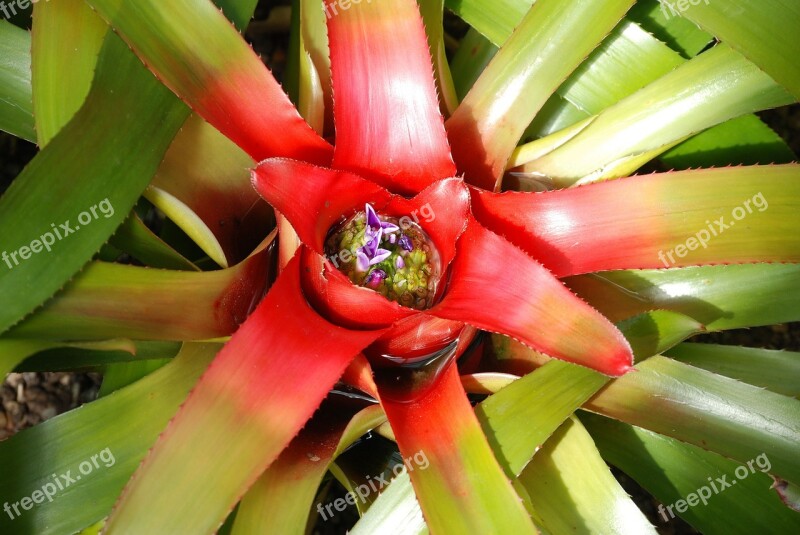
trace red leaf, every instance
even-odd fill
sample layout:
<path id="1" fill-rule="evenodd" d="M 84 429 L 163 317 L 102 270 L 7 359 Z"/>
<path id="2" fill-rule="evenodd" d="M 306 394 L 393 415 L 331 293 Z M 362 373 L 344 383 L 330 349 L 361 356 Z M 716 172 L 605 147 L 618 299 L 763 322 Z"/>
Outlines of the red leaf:
<path id="1" fill-rule="evenodd" d="M 393 401 L 379 383 L 381 402 L 395 435 L 422 509 L 432 532 L 485 533 L 498 533 L 499 526 L 511 533 L 535 533 L 527 513 L 494 455 L 463 389 L 455 363 L 451 362 L 431 389 L 411 402 Z"/>
<path id="2" fill-rule="evenodd" d="M 602 315 L 572 293 L 539 263 L 499 236 L 491 232 L 472 219 L 458 245 L 458 254 L 452 268 L 450 284 L 442 301 L 428 313 L 447 319 L 463 321 L 484 330 L 501 333 L 517 339 L 529 346 L 551 356 L 589 367 L 609 375 L 620 376 L 631 369 L 633 357 L 630 347 L 620 331 Z"/>
<path id="3" fill-rule="evenodd" d="M 712 169 L 672 172 L 630 177 L 563 190 L 534 193 L 509 192 L 498 194 L 471 189 L 473 214 L 487 228 L 502 235 L 538 260 L 558 277 L 621 269 L 646 269 L 715 264 L 767 262 L 796 262 L 800 260 L 800 241 L 794 227 L 800 198 L 800 166 L 780 165 Z"/>
<path id="4" fill-rule="evenodd" d="M 407 194 L 418 192 L 438 179 L 454 176 L 456 171 L 450 152 L 433 78 L 433 71 L 427 40 L 415 0 L 397 0 L 354 3 L 347 9 L 342 9 L 340 0 L 326 0 L 331 55 L 336 141 L 334 153 L 334 167 L 358 172 L 394 191 Z"/>
<path id="5" fill-rule="evenodd" d="M 289 220 L 303 243 L 318 254 L 324 254 L 324 242 L 329 229 L 343 217 L 351 216 L 355 211 L 364 209 L 364 204 L 370 201 L 376 208 L 388 204 L 391 196 L 384 188 L 353 173 L 315 166 L 301 161 L 275 158 L 262 161 L 252 173 L 254 186 L 262 197 Z"/>
<path id="6" fill-rule="evenodd" d="M 197 93 L 180 85 L 171 86 L 169 76 L 163 80 L 199 114 L 257 161 L 272 157 L 294 158 L 319 164 L 327 164 L 331 161 L 332 147 L 315 132 L 301 117 L 277 81 L 250 49 L 251 57 L 246 65 L 231 65 L 227 72 L 217 74 L 214 78 L 207 80 L 202 90 Z"/>
<path id="7" fill-rule="evenodd" d="M 312 251 L 307 247 L 303 247 L 302 255 L 304 275 L 303 280 L 303 288 L 308 299 L 324 317 L 335 324 L 355 329 L 371 329 L 388 328 L 397 321 L 418 313 L 416 310 L 403 307 L 397 303 L 389 300 L 380 294 L 370 289 L 356 286 L 343 274 L 333 267 L 330 261 Z"/>
<path id="8" fill-rule="evenodd" d="M 114 512 L 106 528 L 142 533 L 165 530 L 172 532 L 209 532 L 215 529 L 246 490 L 297 434 L 356 355 L 383 331 L 351 331 L 328 323 L 309 306 L 300 290 L 300 260 L 296 256 L 287 266 L 265 299 L 220 352 L 124 491 L 121 505 Z M 193 511 L 193 500 L 181 500 L 181 506 L 191 509 L 175 518 L 196 517 L 197 525 L 176 527 L 153 524 L 166 521 L 163 516 L 139 514 L 150 509 L 161 496 L 188 488 L 213 488 L 219 509 Z M 187 455 L 192 459 L 192 470 L 183 469 Z M 233 453 L 236 461 L 222 462 Z"/>
<path id="9" fill-rule="evenodd" d="M 450 178 L 436 182 L 411 199 L 406 199 L 400 196 L 394 196 L 390 204 L 383 209 L 382 213 L 400 218 L 407 216 L 422 227 L 434 242 L 439 253 L 443 271 L 449 266 L 456 254 L 456 242 L 466 227 L 466 222 L 470 212 L 470 198 L 468 189 L 460 178 Z"/>

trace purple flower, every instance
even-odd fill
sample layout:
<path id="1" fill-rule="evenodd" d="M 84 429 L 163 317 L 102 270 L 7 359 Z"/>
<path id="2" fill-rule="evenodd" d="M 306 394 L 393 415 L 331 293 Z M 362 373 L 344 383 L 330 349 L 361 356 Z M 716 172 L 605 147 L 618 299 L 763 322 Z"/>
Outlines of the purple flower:
<path id="1" fill-rule="evenodd" d="M 399 231 L 399 226 L 392 223 L 381 221 L 373 207 L 368 202 L 365 206 L 366 220 L 369 229 L 376 231 L 380 229 L 386 234 L 390 234 Z"/>
<path id="2" fill-rule="evenodd" d="M 377 253 L 383 237 L 383 233 L 382 229 L 374 233 L 368 230 L 365 234 L 366 242 L 362 248 L 367 256 L 371 259 Z"/>
<path id="3" fill-rule="evenodd" d="M 402 257 L 401 256 L 397 256 L 395 260 L 395 266 L 397 269 L 401 269 L 405 267 L 405 263 Z"/>
<path id="4" fill-rule="evenodd" d="M 403 249 L 407 251 L 412 251 L 413 249 L 413 245 L 409 237 L 404 234 L 403 233 L 398 240 L 398 245 Z"/>
<path id="5" fill-rule="evenodd" d="M 391 251 L 384 249 L 378 249 L 373 257 L 368 264 L 373 265 L 380 263 L 385 260 L 391 256 Z"/>
<path id="6" fill-rule="evenodd" d="M 380 285 L 381 282 L 387 278 L 387 275 L 385 271 L 379 269 L 375 269 L 368 275 L 365 281 L 365 284 L 373 289 Z"/>
<path id="7" fill-rule="evenodd" d="M 381 248 L 380 246 L 385 234 L 392 234 L 399 230 L 399 226 L 389 223 L 381 222 L 376 212 L 370 204 L 365 204 L 366 218 L 366 227 L 364 232 L 365 242 L 356 252 L 357 259 L 356 266 L 358 271 L 363 272 L 367 270 L 370 266 L 375 265 L 385 260 L 391 256 L 391 251 Z M 392 235 L 389 241 L 395 244 L 395 237 Z"/>
<path id="8" fill-rule="evenodd" d="M 369 265 L 370 258 L 363 252 L 363 248 L 359 248 L 356 254 L 357 257 L 356 264 L 357 271 L 362 272 L 366 271 L 370 264 Z"/>

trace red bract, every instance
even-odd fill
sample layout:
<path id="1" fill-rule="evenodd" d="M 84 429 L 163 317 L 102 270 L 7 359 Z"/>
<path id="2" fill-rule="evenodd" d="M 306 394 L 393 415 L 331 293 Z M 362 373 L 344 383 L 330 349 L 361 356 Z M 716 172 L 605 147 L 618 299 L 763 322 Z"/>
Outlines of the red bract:
<path id="1" fill-rule="evenodd" d="M 472 217 L 469 206 L 469 192 L 461 179 L 444 177 L 411 199 L 395 195 L 356 175 L 283 159 L 271 159 L 264 162 L 254 171 L 254 181 L 260 194 L 290 221 L 305 245 L 301 251 L 305 272 L 307 297 L 328 319 L 355 329 L 389 328 L 404 320 L 396 329 L 408 333 L 408 323 L 414 321 L 416 336 L 404 338 L 407 348 L 393 346 L 394 357 L 424 355 L 446 346 L 452 340 L 458 324 L 466 323 L 482 329 L 515 337 L 536 349 L 556 357 L 592 367 L 610 375 L 620 375 L 629 369 L 632 360 L 629 346 L 617 329 L 602 316 L 571 293 L 540 264 L 504 239 L 488 230 Z M 355 286 L 324 257 L 323 243 L 328 230 L 334 222 L 362 207 L 367 201 L 380 212 L 397 218 L 417 211 L 427 205 L 435 217 L 424 225 L 440 252 L 443 266 L 450 268 L 449 284 L 441 301 L 430 310 L 418 312 L 389 301 L 371 290 Z M 382 339 L 390 339 L 399 334 L 392 329 Z M 429 331 L 425 319 L 435 323 L 437 328 Z M 443 330 L 441 320 L 450 320 L 449 328 Z"/>

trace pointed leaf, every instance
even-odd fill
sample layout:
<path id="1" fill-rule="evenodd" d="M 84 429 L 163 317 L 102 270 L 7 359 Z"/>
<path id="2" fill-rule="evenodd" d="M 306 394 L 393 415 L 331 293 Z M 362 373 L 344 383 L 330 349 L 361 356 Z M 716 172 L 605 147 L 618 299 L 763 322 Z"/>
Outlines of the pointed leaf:
<path id="1" fill-rule="evenodd" d="M 790 163 L 797 159 L 792 150 L 780 136 L 755 115 L 746 115 L 726 122 L 703 132 L 689 139 L 658 157 L 668 167 L 675 170 L 726 165 L 747 165 L 781 163 Z"/>
<path id="2" fill-rule="evenodd" d="M 800 40 L 796 39 L 795 29 L 800 27 L 800 6 L 795 2 L 780 0 L 763 0 L 756 5 L 729 0 L 712 1 L 706 0 L 683 11 L 681 15 L 694 22 L 704 29 L 743 54 L 790 91 L 796 99 L 800 99 L 800 69 L 794 59 L 800 55 Z"/>
<path id="3" fill-rule="evenodd" d="M 493 194 L 476 190 L 472 192 L 473 210 L 477 219 L 494 231 L 504 233 L 508 239 L 534 256 L 559 277 L 602 270 L 657 268 L 714 263 L 781 262 L 800 262 L 800 238 L 794 230 L 800 197 L 800 165 L 780 165 L 689 171 L 633 177 L 569 190 L 547 192 L 543 194 L 513 193 Z"/>
<path id="4" fill-rule="evenodd" d="M 456 365 L 451 362 L 435 387 L 427 391 L 422 397 L 410 402 L 393 401 L 382 391 L 382 403 L 404 458 L 422 455 L 430 462 L 427 467 L 418 466 L 409 473 L 428 525 L 433 532 L 518 533 L 537 533 L 511 485 L 494 457 L 460 383 Z"/>
<path id="5" fill-rule="evenodd" d="M 68 347 L 91 351 L 123 351 L 133 354 L 137 353 L 133 342 L 124 339 L 99 342 L 77 343 L 56 342 L 32 340 L 22 340 L 2 338 L 0 342 L 0 378 L 5 378 L 7 373 L 13 370 L 26 359 L 38 353 L 61 347 Z"/>
<path id="6" fill-rule="evenodd" d="M 444 0 L 417 0 L 424 23 L 433 62 L 435 80 L 437 87 L 437 91 L 441 101 L 440 107 L 444 116 L 447 117 L 451 115 L 458 105 L 458 99 L 448 61 L 445 44 L 445 32 L 443 24 L 443 19 Z"/>
<path id="7" fill-rule="evenodd" d="M 637 365 L 637 372 L 615 380 L 585 405 L 586 409 L 703 447 L 744 463 L 762 453 L 768 457 L 772 465 L 771 473 L 792 482 L 800 480 L 800 460 L 796 454 L 796 447 L 800 439 L 800 401 L 774 393 L 677 362 L 664 357 L 657 356 Z"/>
<path id="8" fill-rule="evenodd" d="M 418 192 L 438 179 L 455 176 L 455 168 L 450 153 L 433 79 L 430 53 L 418 7 L 414 0 L 379 1 L 354 3 L 347 9 L 340 9 L 339 0 L 325 0 L 325 10 L 328 21 L 335 102 L 336 140 L 334 166 L 363 174 L 394 191 L 408 194 Z"/>
<path id="9" fill-rule="evenodd" d="M 590 435 L 576 418 L 572 417 L 565 422 L 543 446 L 520 476 L 520 481 L 530 495 L 532 505 L 550 533 L 598 534 L 657 534 L 655 529 L 613 476 L 597 450 Z"/>
<path id="10" fill-rule="evenodd" d="M 538 0 L 484 71 L 447 123 L 448 135 L 459 170 L 465 172 L 469 182 L 488 190 L 493 190 L 498 186 L 508 159 L 526 128 L 542 106 L 568 76 L 603 39 L 620 20 L 632 4 L 632 0 L 583 1 L 567 3 L 557 0 Z M 554 41 L 563 45 L 558 54 L 550 54 Z"/>
<path id="11" fill-rule="evenodd" d="M 646 162 L 691 135 L 740 115 L 793 103 L 795 99 L 755 65 L 725 45 L 719 45 L 684 64 L 677 69 L 597 115 L 586 128 L 555 150 L 527 165 L 525 169 L 549 177 L 559 187 L 628 175 Z"/>
<path id="12" fill-rule="evenodd" d="M 248 153 L 256 162 L 271 156 L 283 156 L 321 163 L 330 162 L 331 147 L 304 122 L 272 75 L 224 16 L 209 0 L 175 0 L 167 3 L 154 0 L 92 0 L 88 2 L 119 33 L 153 72 L 194 110 Z"/>
<path id="13" fill-rule="evenodd" d="M 722 375 L 790 397 L 800 398 L 800 386 L 797 379 L 800 375 L 800 353 L 753 348 L 728 346 L 709 344 L 683 343 L 669 350 L 665 355 L 678 361 Z"/>
<path id="14" fill-rule="evenodd" d="M 702 30 L 695 24 L 680 15 L 680 11 L 676 17 L 670 7 L 678 8 L 673 1 L 667 4 L 658 0 L 644 0 L 636 3 L 629 13 L 629 18 L 639 24 L 657 38 L 672 48 L 679 51 L 686 58 L 693 57 L 699 53 L 713 40 L 713 36 Z"/>
<path id="15" fill-rule="evenodd" d="M 108 364 L 125 362 L 172 359 L 180 352 L 182 342 L 137 341 L 132 343 L 135 349 L 132 353 L 120 348 L 111 350 L 99 349 L 88 352 L 68 346 L 44 351 L 27 359 L 16 368 L 20 372 L 32 372 L 69 371 L 93 368 L 101 369 Z M 93 345 L 93 342 L 83 342 L 79 344 L 71 344 L 83 347 Z M 102 348 L 105 342 L 100 342 Z"/>
<path id="16" fill-rule="evenodd" d="M 224 253 L 224 257 L 230 265 L 237 263 L 249 255 L 270 229 L 274 219 L 268 206 L 261 202 L 250 181 L 251 158 L 243 151 L 197 115 L 193 114 L 186 122 L 168 150 L 151 184 L 173 197 L 199 217 L 218 243 Z"/>
<path id="17" fill-rule="evenodd" d="M 167 192 L 150 184 L 142 195 L 162 212 L 179 228 L 213 261 L 219 266 L 227 269 L 228 263 L 224 251 L 212 231 L 196 213 L 179 199 Z"/>
<path id="18" fill-rule="evenodd" d="M 172 271 L 97 262 L 91 264 L 54 299 L 42 309 L 10 331 L 8 336 L 30 338 L 95 340 L 123 336 L 134 339 L 157 340 L 201 340 L 230 335 L 247 316 L 254 304 L 263 294 L 267 278 L 271 275 L 272 250 L 259 253 L 233 268 L 209 272 Z"/>
<path id="19" fill-rule="evenodd" d="M 56 487 L 52 501 L 37 505 L 19 517 L 12 519 L 5 513 L 0 516 L 0 528 L 3 533 L 34 533 L 46 535 L 73 533 L 107 516 L 124 484 L 136 468 L 218 349 L 217 344 L 188 344 L 175 361 L 138 382 L 113 394 L 23 431 L 0 443 L 0 502 L 14 502 L 47 484 Z M 81 475 L 80 466 L 84 461 L 93 465 L 90 475 L 74 481 L 62 490 L 55 486 L 53 474 L 75 477 Z M 98 466 L 91 462 L 94 454 Z M 69 480 L 57 478 L 63 484 Z"/>
<path id="20" fill-rule="evenodd" d="M 33 102 L 38 144 L 43 148 L 79 110 L 89 92 L 97 60 L 108 26 L 83 0 L 60 0 L 56 2 L 36 2 L 33 9 L 32 48 L 32 70 Z"/>
<path id="21" fill-rule="evenodd" d="M 612 321 L 618 321 L 649 310 L 658 309 L 672 310 L 693 318 L 711 330 L 729 329 L 800 321 L 800 301 L 797 290 L 800 280 L 800 265 L 760 265 L 706 266 L 664 270 L 615 271 L 569 278 L 564 282 L 580 296 L 595 306 Z"/>
<path id="22" fill-rule="evenodd" d="M 175 98 L 151 77 L 121 40 L 109 34 L 99 61 L 94 84 L 88 102 L 75 117 L 24 170 L 0 199 L 0 225 L 4 228 L 15 228 L 15 233 L 0 235 L 0 250 L 17 256 L 19 263 L 0 266 L 0 291 L 9 306 L 0 308 L 0 331 L 4 331 L 27 315 L 64 285 L 97 251 L 127 215 L 153 175 L 171 140 L 186 117 L 189 110 L 174 106 Z M 59 262 L 42 245 L 45 239 L 54 241 L 51 247 Z M 66 233 L 58 241 L 54 232 L 60 228 Z M 98 211 L 99 203 L 105 203 L 103 213 Z M 71 231 L 69 236 L 62 225 L 66 224 Z M 78 224 L 78 217 L 89 224 Z M 97 218 L 89 212 L 93 207 Z"/>
<path id="23" fill-rule="evenodd" d="M 459 252 L 452 268 L 450 285 L 444 299 L 429 312 L 433 315 L 447 319 L 463 321 L 481 329 L 506 334 L 522 341 L 527 345 L 555 357 L 587 366 L 610 375 L 621 375 L 630 369 L 632 358 L 630 347 L 618 330 L 602 316 L 571 293 L 538 262 L 471 219 L 465 232 L 458 244 Z M 514 311 L 512 316 L 502 315 L 500 311 Z"/>
<path id="24" fill-rule="evenodd" d="M 110 244 L 129 254 L 147 266 L 165 269 L 199 271 L 199 269 L 149 229 L 134 210 L 109 240 Z"/>
<path id="25" fill-rule="evenodd" d="M 300 286 L 299 258 L 295 258 L 283 272 L 265 299 L 225 346 L 127 486 L 107 525 L 107 533 L 139 533 L 151 531 L 206 532 L 218 529 L 236 502 L 301 429 L 354 356 L 379 335 L 380 331 L 349 331 L 327 323 L 312 310 L 303 298 Z M 196 494 L 196 489 L 213 488 L 213 493 Z M 191 459 L 192 470 L 185 470 L 186 459 Z M 295 399 L 290 408 L 285 405 L 285 399 Z M 193 500 L 183 499 L 187 493 L 193 493 Z"/>
<path id="26" fill-rule="evenodd" d="M 662 503 L 657 509 L 661 521 L 670 522 L 677 514 L 705 534 L 720 535 L 769 531 L 776 533 L 792 533 L 800 529 L 800 516 L 784 506 L 770 487 L 772 480 L 761 472 L 770 466 L 769 459 L 764 453 L 748 460 L 751 466 L 740 464 L 694 446 L 639 428 L 589 414 L 581 414 L 581 419 L 594 439 L 600 452 L 607 461 L 623 470 Z M 740 479 L 737 475 L 742 475 L 743 465 L 748 475 Z M 685 503 L 678 508 L 678 500 L 689 501 L 689 506 Z M 724 487 L 717 478 L 724 479 L 728 487 Z"/>

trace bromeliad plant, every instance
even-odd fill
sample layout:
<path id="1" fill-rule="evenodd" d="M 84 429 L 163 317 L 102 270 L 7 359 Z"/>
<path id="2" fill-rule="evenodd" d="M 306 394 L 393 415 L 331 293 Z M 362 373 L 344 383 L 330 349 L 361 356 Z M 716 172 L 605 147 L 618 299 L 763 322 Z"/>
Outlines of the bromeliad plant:
<path id="1" fill-rule="evenodd" d="M 800 320 L 799 169 L 790 150 L 752 112 L 796 102 L 800 94 L 798 6 L 776 0 L 746 6 L 730 0 L 697 3 L 673 16 L 656 2 L 625 0 L 294 1 L 291 54 L 284 90 L 236 31 L 252 17 L 254 0 L 65 0 L 35 4 L 32 35 L 7 23 L 0 24 L 0 128 L 39 144 L 41 151 L 0 199 L 1 246 L 11 259 L 0 270 L 0 370 L 102 369 L 101 399 L 0 442 L 0 500 L 11 504 L 0 520 L 3 533 L 72 533 L 99 521 L 106 533 L 211 533 L 221 527 L 227 533 L 300 533 L 342 509 L 326 495 L 336 477 L 361 515 L 353 533 L 654 533 L 653 527 L 611 475 L 605 462 L 616 465 L 664 503 L 663 520 L 679 515 L 705 533 L 794 532 L 800 524 L 792 497 L 800 480 L 798 354 L 682 343 L 697 332 Z M 81 217 L 105 198 L 115 210 L 44 247 L 49 229 Z M 442 21 L 443 3 L 472 26 L 449 62 Z M 674 505 L 719 476 L 739 480 L 698 507 Z M 84 475 L 43 504 L 34 492 L 70 471 Z M 116 462 L 83 471 L 92 454 L 107 448 Z M 384 488 L 382 472 L 404 460 L 407 469 Z M 652 161 L 653 169 L 707 167 L 626 177 Z M 375 434 L 397 442 L 392 452 Z"/>

